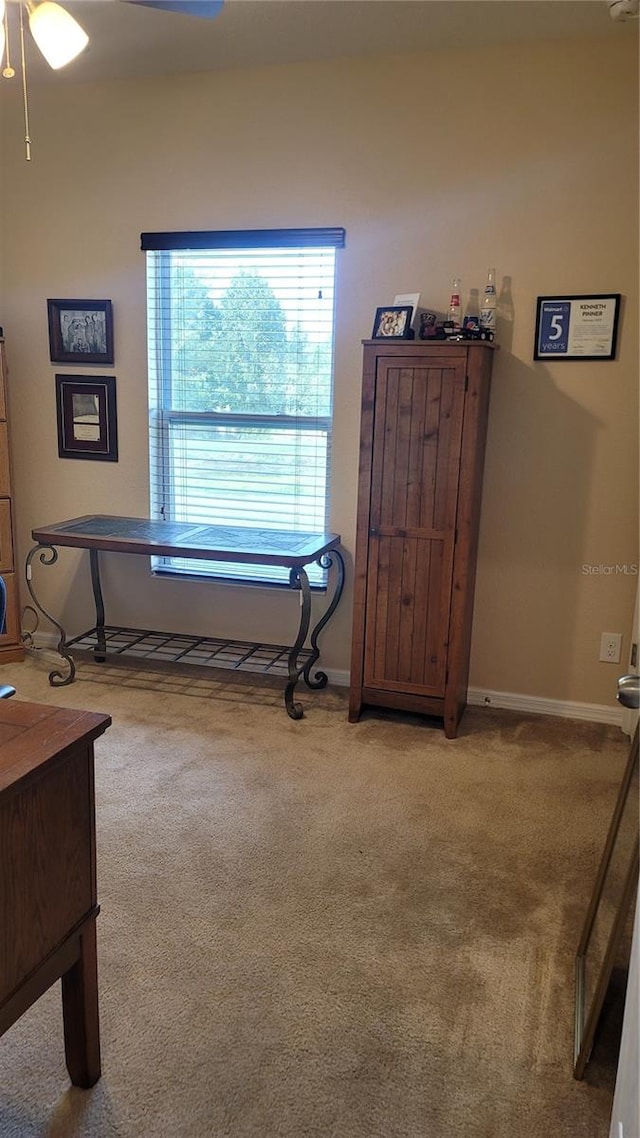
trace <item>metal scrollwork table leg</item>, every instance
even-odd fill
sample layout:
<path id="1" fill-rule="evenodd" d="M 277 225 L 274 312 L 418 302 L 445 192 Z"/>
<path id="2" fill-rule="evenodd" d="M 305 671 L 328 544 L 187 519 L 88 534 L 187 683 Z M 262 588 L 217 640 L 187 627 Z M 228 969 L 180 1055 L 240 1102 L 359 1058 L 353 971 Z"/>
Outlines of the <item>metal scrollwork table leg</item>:
<path id="1" fill-rule="evenodd" d="M 74 661 L 67 649 L 67 638 L 63 627 L 41 604 L 35 594 L 32 583 L 32 563 L 36 555 L 42 564 L 53 565 L 58 559 L 58 551 L 53 545 L 36 544 L 27 555 L 26 564 L 26 575 L 27 587 L 36 608 L 57 630 L 59 634 L 57 650 L 60 656 L 65 660 L 69 670 L 67 675 L 58 670 L 51 671 L 48 676 L 51 687 L 65 686 L 73 682 L 76 670 Z"/>
<path id="2" fill-rule="evenodd" d="M 94 657 L 97 662 L 104 662 L 106 657 L 105 618 L 105 612 L 100 580 L 98 550 L 91 548 L 90 553 L 90 570 L 96 613 L 96 625 L 95 629 L 96 639 L 96 646 L 94 650 Z"/>
<path id="3" fill-rule="evenodd" d="M 320 633 L 330 619 L 338 604 L 343 590 L 345 573 L 343 556 L 335 549 L 323 554 L 316 563 L 324 569 L 336 564 L 336 581 L 333 596 L 329 605 L 312 630 L 310 638 L 311 654 L 301 667 L 298 662 L 298 656 L 306 641 L 309 629 L 311 609 L 311 598 L 308 577 L 304 567 L 290 569 L 290 587 L 301 591 L 301 609 L 299 629 L 296 640 L 289 653 L 288 662 L 289 680 L 285 689 L 284 700 L 288 715 L 295 720 L 302 718 L 304 714 L 302 704 L 294 702 L 293 694 L 301 674 L 308 688 L 317 689 L 325 687 L 328 681 L 327 674 L 320 670 L 311 679 L 311 671 L 320 654 L 317 641 Z"/>

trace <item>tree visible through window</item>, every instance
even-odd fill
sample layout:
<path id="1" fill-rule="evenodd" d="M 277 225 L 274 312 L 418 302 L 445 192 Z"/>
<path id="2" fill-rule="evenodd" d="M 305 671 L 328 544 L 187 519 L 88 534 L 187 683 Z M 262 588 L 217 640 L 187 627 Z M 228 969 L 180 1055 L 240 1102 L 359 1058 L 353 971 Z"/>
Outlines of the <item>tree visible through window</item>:
<path id="1" fill-rule="evenodd" d="M 147 250 L 150 425 L 151 517 L 175 521 L 309 532 L 328 530 L 328 477 L 331 429 L 335 248 L 344 243 L 343 230 L 288 230 L 230 234 L 143 234 L 143 248 Z M 155 562 L 155 569 L 286 583 L 287 570 L 162 557 Z M 317 585 L 323 582 L 323 570 L 315 569 L 308 575 Z"/>

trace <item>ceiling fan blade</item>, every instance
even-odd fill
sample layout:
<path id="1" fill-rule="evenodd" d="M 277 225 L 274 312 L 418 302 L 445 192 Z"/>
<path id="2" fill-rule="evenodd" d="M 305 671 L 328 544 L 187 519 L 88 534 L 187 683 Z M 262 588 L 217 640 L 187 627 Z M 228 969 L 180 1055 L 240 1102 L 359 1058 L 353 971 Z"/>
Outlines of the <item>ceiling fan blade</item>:
<path id="1" fill-rule="evenodd" d="M 125 0 L 125 2 L 134 3 L 139 5 L 161 10 L 176 12 L 187 15 L 210 19 L 214 18 L 220 13 L 225 0 Z"/>

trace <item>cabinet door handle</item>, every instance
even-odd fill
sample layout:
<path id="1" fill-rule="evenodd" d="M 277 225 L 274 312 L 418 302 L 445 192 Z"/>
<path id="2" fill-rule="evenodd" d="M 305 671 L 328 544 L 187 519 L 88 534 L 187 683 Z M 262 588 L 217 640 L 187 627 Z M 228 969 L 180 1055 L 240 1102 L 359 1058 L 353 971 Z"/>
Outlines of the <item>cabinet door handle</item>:
<path id="1" fill-rule="evenodd" d="M 370 528 L 369 533 L 372 537 L 378 536 L 378 528 L 374 526 Z"/>

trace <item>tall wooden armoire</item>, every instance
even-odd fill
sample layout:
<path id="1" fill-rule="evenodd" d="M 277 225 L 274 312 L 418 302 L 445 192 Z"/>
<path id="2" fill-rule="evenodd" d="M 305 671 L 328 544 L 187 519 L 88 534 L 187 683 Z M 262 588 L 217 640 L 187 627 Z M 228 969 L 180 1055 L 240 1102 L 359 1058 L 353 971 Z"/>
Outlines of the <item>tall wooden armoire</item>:
<path id="1" fill-rule="evenodd" d="M 0 328 L 0 573 L 5 581 L 7 592 L 7 609 L 4 629 L 0 629 L 0 664 L 19 661 L 24 658 L 24 647 L 21 639 L 19 594 L 15 555 L 15 525 L 12 489 L 7 392 L 7 374 L 4 339 Z"/>
<path id="2" fill-rule="evenodd" d="M 446 736 L 454 739 L 466 700 L 482 478 L 494 345 L 485 342 L 409 341 L 365 340 L 349 720 L 354 722 L 366 704 L 442 717 Z"/>

